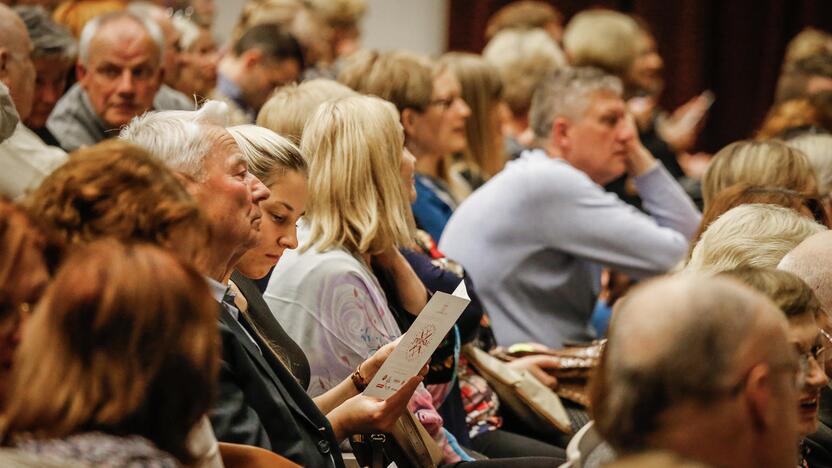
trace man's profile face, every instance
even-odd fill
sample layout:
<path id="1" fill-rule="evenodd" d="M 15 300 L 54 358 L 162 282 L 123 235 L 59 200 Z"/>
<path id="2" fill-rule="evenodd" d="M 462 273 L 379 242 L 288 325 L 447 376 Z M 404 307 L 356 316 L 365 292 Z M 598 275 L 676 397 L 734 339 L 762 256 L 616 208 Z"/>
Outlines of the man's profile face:
<path id="1" fill-rule="evenodd" d="M 259 203 L 269 197 L 269 190 L 253 175 L 247 170 L 247 165 L 239 148 L 234 140 L 226 130 L 218 127 L 206 131 L 206 138 L 215 138 L 215 143 L 210 153 L 204 159 L 202 179 L 195 191 L 195 195 L 208 218 L 214 235 L 218 241 L 226 242 L 230 245 L 239 246 L 239 251 L 256 245 L 261 214 Z"/>
<path id="2" fill-rule="evenodd" d="M 260 62 L 253 66 L 248 75 L 247 86 L 243 87 L 246 101 L 253 108 L 259 110 L 265 103 L 273 91 L 277 88 L 284 85 L 295 82 L 299 79 L 301 71 L 300 65 L 297 60 L 289 58 L 288 59 L 278 60 L 263 57 Z"/>
<path id="3" fill-rule="evenodd" d="M 159 48 L 141 24 L 129 18 L 119 18 L 103 25 L 90 42 L 88 60 L 86 64 L 79 63 L 78 67 L 79 81 L 86 92 L 95 111 L 109 128 L 117 128 L 128 123 L 132 118 L 152 108 L 153 100 L 161 84 L 162 75 Z"/>
<path id="4" fill-rule="evenodd" d="M 590 97 L 590 102 L 583 116 L 568 123 L 566 131 L 567 143 L 562 155 L 571 165 L 587 174 L 592 180 L 601 185 L 608 183 L 622 175 L 626 171 L 628 156 L 636 131 L 628 120 L 625 103 L 618 95 L 600 91 Z"/>

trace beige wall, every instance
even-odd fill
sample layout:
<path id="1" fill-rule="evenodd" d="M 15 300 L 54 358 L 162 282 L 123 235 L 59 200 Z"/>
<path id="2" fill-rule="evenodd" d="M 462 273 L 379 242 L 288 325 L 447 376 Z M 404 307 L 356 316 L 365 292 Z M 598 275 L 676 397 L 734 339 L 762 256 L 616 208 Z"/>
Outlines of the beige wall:
<path id="1" fill-rule="evenodd" d="M 393 48 L 404 48 L 418 52 L 434 55 L 440 54 L 445 50 L 448 19 L 448 9 L 447 0 L 367 0 L 369 8 L 363 26 L 365 47 L 385 50 Z M 222 39 L 228 38 L 245 0 L 215 0 L 217 8 L 217 17 L 215 23 L 215 33 Z"/>

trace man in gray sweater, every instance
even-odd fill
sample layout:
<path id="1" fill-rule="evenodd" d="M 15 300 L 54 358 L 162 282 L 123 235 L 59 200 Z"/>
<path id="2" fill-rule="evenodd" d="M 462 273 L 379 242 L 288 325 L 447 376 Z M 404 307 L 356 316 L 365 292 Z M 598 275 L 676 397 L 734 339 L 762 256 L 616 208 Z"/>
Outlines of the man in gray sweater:
<path id="1" fill-rule="evenodd" d="M 556 349 L 568 341 L 586 341 L 595 337 L 589 323 L 597 296 L 601 267 L 606 266 L 639 278 L 666 272 L 682 258 L 701 217 L 690 198 L 639 140 L 633 118 L 627 114 L 620 81 L 594 68 L 563 69 L 540 86 L 533 99 L 530 118 L 539 149 L 529 150 L 471 196 L 453 213 L 440 242 L 440 249 L 466 267 L 493 322 L 493 328 L 500 346 L 521 342 L 538 342 Z M 626 172 L 631 175 L 649 216 L 626 204 L 600 187 Z"/>

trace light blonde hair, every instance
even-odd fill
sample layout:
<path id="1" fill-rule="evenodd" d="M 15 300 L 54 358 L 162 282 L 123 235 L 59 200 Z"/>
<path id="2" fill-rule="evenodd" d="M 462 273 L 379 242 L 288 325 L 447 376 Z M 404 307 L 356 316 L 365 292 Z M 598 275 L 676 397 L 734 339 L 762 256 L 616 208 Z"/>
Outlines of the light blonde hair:
<path id="1" fill-rule="evenodd" d="M 528 112 L 535 89 L 544 78 L 567 64 L 564 53 L 546 32 L 538 29 L 528 30 L 508 29 L 499 32 L 488 43 L 483 51 L 483 57 L 496 66 L 505 85 L 504 98 L 515 118 L 524 118 Z"/>
<path id="2" fill-rule="evenodd" d="M 624 14 L 610 10 L 602 9 L 593 9 L 581 12 L 574 16 L 566 26 L 563 40 L 564 48 L 571 64 L 575 66 L 588 66 L 599 67 L 610 73 L 621 76 L 629 69 L 637 57 L 638 52 L 637 47 L 640 34 L 640 29 L 636 21 Z"/>
<path id="3" fill-rule="evenodd" d="M 436 72 L 434 64 L 426 57 L 411 52 L 399 50 L 384 52 L 366 50 L 357 52 L 346 59 L 344 66 L 338 76 L 338 81 L 360 93 L 377 96 L 394 104 L 399 112 L 409 108 L 421 111 L 425 110 L 431 102 L 433 90 L 433 82 Z"/>
<path id="4" fill-rule="evenodd" d="M 356 28 L 367 10 L 367 0 L 308 0 L 308 3 L 314 11 L 322 17 L 331 27 L 345 29 Z"/>
<path id="5" fill-rule="evenodd" d="M 542 1 L 523 0 L 513 2 L 501 8 L 490 17 L 486 26 L 485 38 L 489 40 L 503 30 L 516 28 L 521 29 L 529 29 L 542 28 L 551 23 L 561 24 L 563 20 L 563 14 L 550 4 Z"/>
<path id="6" fill-rule="evenodd" d="M 310 223 L 310 237 L 304 249 L 313 248 L 322 251 L 341 247 L 354 255 L 378 254 L 392 247 L 407 245 L 413 237 L 413 224 L 407 192 L 401 181 L 400 168 L 403 145 L 403 135 L 398 115 L 393 106 L 379 98 L 367 96 L 342 98 L 322 104 L 304 129 L 301 151 L 310 158 L 308 218 Z"/>
<path id="7" fill-rule="evenodd" d="M 694 248 L 685 270 L 690 271 L 720 272 L 741 267 L 766 267 L 775 268 L 783 257 L 804 240 L 812 235 L 826 230 L 825 227 L 791 209 L 769 204 L 745 204 L 729 210 L 709 225 Z"/>
<path id="8" fill-rule="evenodd" d="M 280 177 L 288 171 L 295 171 L 305 176 L 307 172 L 307 163 L 302 156 L 298 147 L 289 140 L 266 128 L 254 125 L 239 125 L 227 129 L 231 136 L 239 146 L 250 172 L 267 186 L 271 185 Z"/>
<path id="9" fill-rule="evenodd" d="M 785 68 L 796 62 L 814 55 L 832 52 L 832 35 L 824 31 L 810 27 L 806 27 L 799 33 L 788 43 L 784 57 L 783 67 Z"/>
<path id="10" fill-rule="evenodd" d="M 806 194 L 813 192 L 816 188 L 814 173 L 807 157 L 801 152 L 777 140 L 767 140 L 757 141 L 743 140 L 728 145 L 715 154 L 702 179 L 702 194 L 705 210 L 713 199 L 721 190 L 738 183 L 745 183 L 753 186 L 780 187 Z"/>
<path id="11" fill-rule="evenodd" d="M 277 89 L 260 110 L 257 117 L 257 125 L 271 130 L 287 138 L 295 145 L 299 145 L 303 135 L 303 128 L 320 104 L 328 100 L 357 94 L 348 87 L 335 81 L 326 79 L 314 79 L 298 84 L 290 84 Z"/>
<path id="12" fill-rule="evenodd" d="M 828 195 L 832 189 L 832 135 L 826 134 L 816 134 L 806 133 L 786 141 L 787 145 L 804 153 L 807 157 L 814 171 L 817 181 L 819 195 Z"/>
<path id="13" fill-rule="evenodd" d="M 496 144 L 499 130 L 494 128 L 494 115 L 502 98 L 503 84 L 497 69 L 478 54 L 452 52 L 442 56 L 440 63 L 446 64 L 460 82 L 462 90 L 461 96 L 471 110 L 471 114 L 466 120 L 465 125 L 467 146 L 462 155 L 465 163 L 485 178 L 490 178 L 502 169 L 505 163 L 505 155 L 502 147 Z"/>

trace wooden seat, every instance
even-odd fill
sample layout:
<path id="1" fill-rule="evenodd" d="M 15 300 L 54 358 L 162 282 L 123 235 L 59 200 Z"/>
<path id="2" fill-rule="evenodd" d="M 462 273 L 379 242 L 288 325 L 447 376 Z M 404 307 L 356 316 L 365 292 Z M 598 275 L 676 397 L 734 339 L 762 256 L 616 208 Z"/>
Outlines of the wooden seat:
<path id="1" fill-rule="evenodd" d="M 219 442 L 219 449 L 223 463 L 226 468 L 295 468 L 301 466 L 279 455 L 267 450 L 258 447 L 231 443 Z"/>

